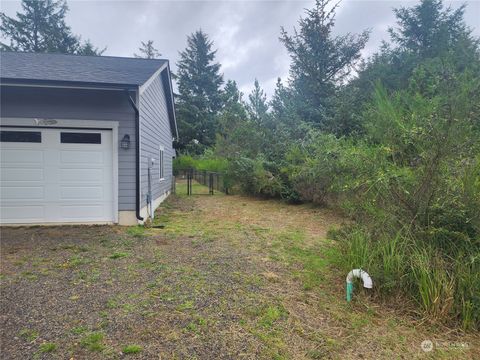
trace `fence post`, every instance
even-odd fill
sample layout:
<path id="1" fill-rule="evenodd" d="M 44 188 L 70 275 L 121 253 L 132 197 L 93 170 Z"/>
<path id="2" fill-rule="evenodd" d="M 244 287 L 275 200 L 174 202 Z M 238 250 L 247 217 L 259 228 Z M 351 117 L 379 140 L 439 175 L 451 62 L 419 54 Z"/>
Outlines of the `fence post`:
<path id="1" fill-rule="evenodd" d="M 214 194 L 213 185 L 213 173 L 210 173 L 209 176 L 209 191 L 210 195 L 213 195 Z"/>
<path id="2" fill-rule="evenodd" d="M 194 171 L 192 168 L 191 172 L 190 183 L 190 195 L 193 195 L 193 181 L 194 175 Z"/>
<path id="3" fill-rule="evenodd" d="M 187 195 L 192 195 L 192 183 L 193 173 L 192 169 L 189 169 L 187 173 Z"/>

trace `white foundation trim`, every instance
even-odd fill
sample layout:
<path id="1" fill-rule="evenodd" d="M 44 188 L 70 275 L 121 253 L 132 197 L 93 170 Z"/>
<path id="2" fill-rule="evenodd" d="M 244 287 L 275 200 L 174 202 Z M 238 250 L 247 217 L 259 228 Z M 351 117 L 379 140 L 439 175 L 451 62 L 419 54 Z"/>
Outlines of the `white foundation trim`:
<path id="1" fill-rule="evenodd" d="M 119 219 L 118 224 L 122 226 L 131 226 L 136 225 L 143 224 L 143 222 L 138 221 L 136 217 L 135 211 L 118 211 Z M 170 195 L 170 190 L 163 195 L 154 200 L 152 206 L 154 212 L 166 198 Z M 140 214 L 146 221 L 148 214 L 147 209 L 147 205 L 141 209 Z"/>
<path id="2" fill-rule="evenodd" d="M 154 200 L 152 206 L 154 212 L 166 198 L 170 195 L 170 191 L 168 191 L 156 199 Z M 147 211 L 148 207 L 146 206 L 142 208 L 140 212 L 140 215 L 146 220 L 148 216 L 148 212 Z"/>

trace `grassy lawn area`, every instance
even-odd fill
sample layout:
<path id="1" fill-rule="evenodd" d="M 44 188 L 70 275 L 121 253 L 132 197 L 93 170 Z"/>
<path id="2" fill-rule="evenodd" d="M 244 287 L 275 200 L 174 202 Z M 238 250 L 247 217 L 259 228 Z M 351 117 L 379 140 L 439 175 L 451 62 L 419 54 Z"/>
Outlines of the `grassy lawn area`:
<path id="1" fill-rule="evenodd" d="M 344 299 L 344 282 L 346 274 L 339 273 L 331 264 L 337 253 L 334 243 L 326 239 L 327 230 L 343 221 L 329 210 L 316 208 L 309 205 L 293 206 L 280 202 L 225 195 L 185 197 L 180 183 L 177 189 L 179 195 L 170 197 L 157 212 L 156 223 L 166 224 L 164 229 L 135 227 L 93 226 L 13 228 L 2 229 L 1 256 L 1 283 L 2 357 L 10 359 L 100 359 L 107 358 L 184 359 L 257 358 L 261 359 L 448 358 L 479 358 L 480 339 L 474 334 L 463 334 L 429 326 L 374 299 L 367 292 L 357 291 L 353 303 L 347 304 Z M 426 339 L 436 343 L 433 352 L 424 352 L 419 345 Z"/>

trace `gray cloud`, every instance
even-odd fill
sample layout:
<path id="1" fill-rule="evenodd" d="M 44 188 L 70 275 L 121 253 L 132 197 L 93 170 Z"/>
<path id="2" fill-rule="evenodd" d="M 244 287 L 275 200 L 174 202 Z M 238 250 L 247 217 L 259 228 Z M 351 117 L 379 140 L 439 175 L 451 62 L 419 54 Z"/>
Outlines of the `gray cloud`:
<path id="1" fill-rule="evenodd" d="M 99 47 L 107 46 L 106 55 L 123 56 L 131 56 L 136 52 L 141 41 L 152 39 L 164 58 L 170 59 L 174 71 L 179 52 L 186 46 L 186 36 L 199 28 L 208 33 L 218 49 L 217 56 L 226 79 L 235 79 L 244 92 L 250 91 L 254 78 L 258 78 L 270 97 L 273 92 L 277 76 L 285 79 L 288 75 L 289 57 L 279 40 L 280 27 L 284 26 L 287 31 L 291 32 L 306 8 L 312 7 L 314 1 L 158 1 L 68 0 L 70 11 L 66 19 L 75 33 L 81 35 L 83 39 L 89 39 Z M 388 40 L 387 27 L 393 26 L 395 21 L 392 9 L 401 6 L 412 6 L 416 1 L 400 0 L 396 1 L 384 0 L 344 0 L 338 11 L 335 32 L 341 34 L 348 32 L 358 33 L 367 28 L 372 30 L 371 38 L 363 54 L 367 56 L 377 50 L 381 40 Z M 480 1 L 467 1 L 466 21 L 469 26 L 475 28 L 475 35 L 480 36 Z M 1 4 L 2 11 L 11 16 L 20 8 L 19 1 L 3 0 Z M 458 0 L 448 3 L 455 8 L 462 4 Z"/>

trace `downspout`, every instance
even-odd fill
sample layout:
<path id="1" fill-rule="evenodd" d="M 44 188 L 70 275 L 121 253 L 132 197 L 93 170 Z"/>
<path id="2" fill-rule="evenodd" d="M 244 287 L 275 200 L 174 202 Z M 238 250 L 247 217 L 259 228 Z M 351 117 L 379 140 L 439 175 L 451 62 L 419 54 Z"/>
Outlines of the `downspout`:
<path id="1" fill-rule="evenodd" d="M 135 113 L 135 133 L 136 155 L 136 177 L 135 181 L 136 185 L 136 217 L 139 221 L 143 221 L 145 219 L 140 216 L 140 127 L 139 110 L 133 99 L 131 97 L 128 90 L 125 90 L 128 97 L 129 102 L 133 109 Z"/>

